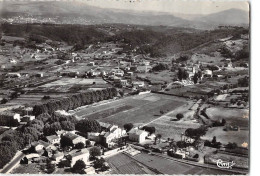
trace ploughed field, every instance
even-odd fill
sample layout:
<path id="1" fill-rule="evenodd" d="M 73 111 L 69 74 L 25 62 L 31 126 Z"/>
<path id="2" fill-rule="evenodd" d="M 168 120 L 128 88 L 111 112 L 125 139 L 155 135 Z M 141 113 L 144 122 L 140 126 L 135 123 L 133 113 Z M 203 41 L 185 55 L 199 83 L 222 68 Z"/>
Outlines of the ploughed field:
<path id="1" fill-rule="evenodd" d="M 182 105 L 185 104 L 186 100 L 182 98 L 172 96 L 157 94 L 149 93 L 147 94 L 139 95 L 128 97 L 110 102 L 94 106 L 90 106 L 82 109 L 76 112 L 75 115 L 80 119 L 86 118 L 98 120 L 103 122 L 107 122 L 112 124 L 116 124 L 122 127 L 126 123 L 132 123 L 135 125 L 140 125 L 145 124 L 160 117 L 162 115 L 161 112 L 166 113 L 173 110 Z"/>
<path id="2" fill-rule="evenodd" d="M 211 175 L 222 174 L 228 175 L 233 174 L 227 171 L 223 171 L 214 169 L 204 168 L 174 161 L 151 155 L 144 153 L 139 154 L 134 156 L 133 159 L 124 154 L 121 153 L 113 156 L 106 159 L 112 169 L 112 173 L 110 174 L 154 174 L 147 168 L 152 168 L 158 172 L 164 174 L 170 174 L 168 175 L 177 174 L 181 174 L 185 175 L 192 174 L 196 174 L 200 175 L 201 174 Z"/>
<path id="3" fill-rule="evenodd" d="M 109 164 L 112 171 L 111 174 L 154 174 L 152 171 L 142 165 L 141 165 L 133 159 L 124 154 L 121 153 L 113 156 L 106 159 Z"/>

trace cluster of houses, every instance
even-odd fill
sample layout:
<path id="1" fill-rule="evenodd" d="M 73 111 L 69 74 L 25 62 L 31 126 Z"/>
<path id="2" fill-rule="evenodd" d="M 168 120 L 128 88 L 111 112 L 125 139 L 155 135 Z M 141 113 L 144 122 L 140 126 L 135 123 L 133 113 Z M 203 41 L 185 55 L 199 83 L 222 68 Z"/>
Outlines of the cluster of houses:
<path id="1" fill-rule="evenodd" d="M 22 116 L 18 113 L 13 112 L 9 111 L 4 111 L 0 113 L 1 122 L 0 126 L 8 126 L 9 123 L 11 125 L 12 122 L 16 121 L 21 125 L 26 124 L 30 121 L 31 121 L 35 119 L 35 116 L 29 115 L 24 115 Z"/>
<path id="2" fill-rule="evenodd" d="M 45 159 L 47 158 L 45 157 L 52 159 L 52 162 L 57 164 L 61 161 L 66 159 L 66 155 L 70 155 L 71 157 L 71 167 L 75 164 L 77 160 L 83 160 L 86 164 L 89 160 L 90 152 L 91 147 L 81 149 L 81 150 L 74 149 L 72 150 L 68 150 L 66 154 L 60 150 L 60 141 L 62 136 L 66 136 L 74 146 L 79 143 L 83 143 L 85 145 L 87 139 L 72 132 L 62 130 L 56 132 L 56 135 L 46 136 L 46 137 L 45 141 L 41 140 L 37 141 L 31 143 L 29 151 L 26 155 L 21 161 L 21 163 L 26 164 L 28 164 L 32 162 L 39 162 Z"/>
<path id="3" fill-rule="evenodd" d="M 55 135 L 46 136 L 45 139 L 37 141 L 31 143 L 29 148 L 27 151 L 25 156 L 21 160 L 21 164 L 28 164 L 34 162 L 44 162 L 47 158 L 51 159 L 53 163 L 58 164 L 60 161 L 65 160 L 67 155 L 71 155 L 71 167 L 75 164 L 77 160 L 82 160 L 86 163 L 89 162 L 90 153 L 90 149 L 97 143 L 101 144 L 104 148 L 111 148 L 116 145 L 119 138 L 123 138 L 128 136 L 129 140 L 135 142 L 139 143 L 143 143 L 146 139 L 149 134 L 147 131 L 141 130 L 137 128 L 131 129 L 128 133 L 123 129 L 122 129 L 116 125 L 105 123 L 100 122 L 100 127 L 101 125 L 102 132 L 98 133 L 94 133 L 92 132 L 88 133 L 87 138 L 79 135 L 74 131 L 65 131 L 63 130 L 57 131 Z M 61 139 L 64 136 L 71 141 L 69 142 L 75 146 L 80 143 L 84 144 L 85 148 L 79 149 L 73 149 L 73 147 L 69 147 L 68 150 L 64 151 L 60 148 Z M 90 146 L 86 146 L 86 141 L 90 141 Z"/>

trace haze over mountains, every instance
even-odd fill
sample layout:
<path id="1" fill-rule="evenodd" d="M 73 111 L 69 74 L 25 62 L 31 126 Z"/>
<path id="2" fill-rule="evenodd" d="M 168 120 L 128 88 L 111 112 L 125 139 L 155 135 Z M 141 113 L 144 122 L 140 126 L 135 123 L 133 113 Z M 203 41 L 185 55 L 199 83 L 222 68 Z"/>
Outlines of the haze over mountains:
<path id="1" fill-rule="evenodd" d="M 249 22 L 249 12 L 237 9 L 231 9 L 207 15 L 203 15 L 177 14 L 173 14 L 162 12 L 156 12 L 148 11 L 144 12 L 140 11 L 112 9 L 106 9 L 87 5 L 82 3 L 66 2 L 0 2 L 0 17 L 3 21 L 3 19 L 11 18 L 20 16 L 21 17 L 46 18 L 55 18 L 57 23 L 99 24 L 106 23 L 122 23 L 126 24 L 149 25 L 160 25 L 180 27 L 209 28 L 215 27 L 221 25 L 248 26 Z"/>

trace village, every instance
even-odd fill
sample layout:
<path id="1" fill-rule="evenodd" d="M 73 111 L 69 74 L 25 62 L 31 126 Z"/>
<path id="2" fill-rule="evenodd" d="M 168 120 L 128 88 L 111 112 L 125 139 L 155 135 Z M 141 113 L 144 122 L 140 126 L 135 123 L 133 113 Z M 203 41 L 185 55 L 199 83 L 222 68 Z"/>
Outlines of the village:
<path id="1" fill-rule="evenodd" d="M 0 137 L 1 145 L 0 156 L 7 159 L 0 162 L 1 173 L 50 173 L 63 174 L 67 173 L 92 174 L 187 174 L 195 172 L 201 174 L 243 174 L 248 172 L 249 116 L 249 75 L 248 60 L 233 58 L 245 56 L 244 49 L 248 42 L 249 36 L 241 31 L 241 35 L 218 38 L 192 52 L 179 52 L 173 55 L 161 56 L 157 58 L 151 54 L 143 51 L 149 44 L 137 44 L 133 47 L 130 42 L 123 37 L 118 39 L 111 33 L 113 39 L 93 41 L 83 47 L 79 44 L 72 45 L 65 42 L 32 36 L 28 38 L 12 36 L 2 33 L 0 55 L 1 68 L 0 107 Z M 97 25 L 97 29 L 116 33 L 121 31 L 136 32 L 136 27 L 127 26 L 119 27 L 112 25 L 103 26 Z M 219 158 L 236 162 L 232 170 L 217 167 L 217 162 Z M 157 160 L 164 164 L 155 163 Z M 234 57 L 232 53 L 237 53 Z"/>

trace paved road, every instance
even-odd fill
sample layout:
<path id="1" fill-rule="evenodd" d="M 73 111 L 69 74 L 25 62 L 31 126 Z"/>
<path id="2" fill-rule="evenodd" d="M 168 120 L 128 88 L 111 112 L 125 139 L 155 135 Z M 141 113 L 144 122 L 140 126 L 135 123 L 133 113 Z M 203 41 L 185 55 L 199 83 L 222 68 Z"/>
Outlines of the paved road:
<path id="1" fill-rule="evenodd" d="M 16 166 L 25 155 L 21 152 L 19 152 L 21 153 L 17 155 L 19 156 L 17 156 L 11 160 L 11 162 L 6 165 L 2 170 L 1 173 L 9 173 L 14 167 L 15 166 Z"/>

